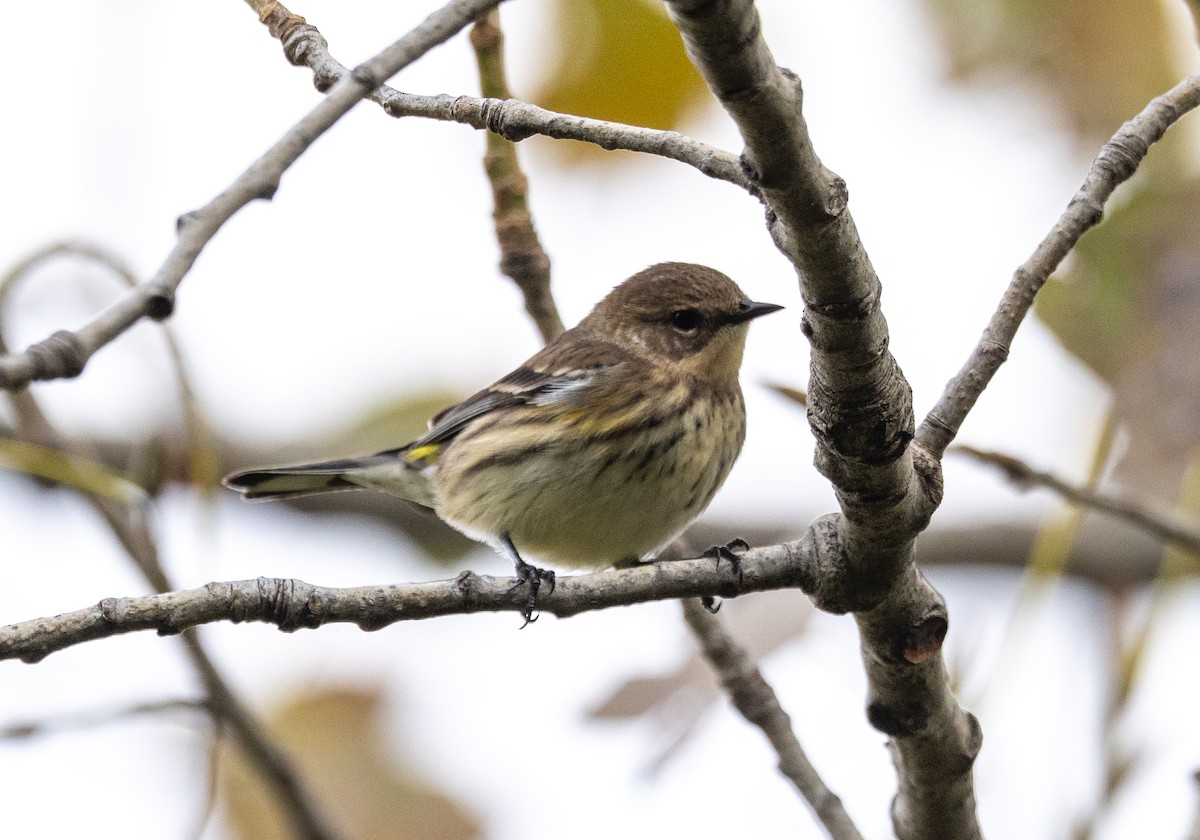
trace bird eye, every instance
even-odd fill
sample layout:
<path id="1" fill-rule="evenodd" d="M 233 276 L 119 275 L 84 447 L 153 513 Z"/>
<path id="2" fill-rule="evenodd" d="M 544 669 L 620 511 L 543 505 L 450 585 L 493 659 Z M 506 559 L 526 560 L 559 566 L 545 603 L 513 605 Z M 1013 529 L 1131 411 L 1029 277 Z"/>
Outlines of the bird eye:
<path id="1" fill-rule="evenodd" d="M 697 310 L 691 309 L 685 309 L 672 312 L 670 316 L 670 323 L 676 329 L 682 332 L 691 332 L 697 329 L 701 324 L 703 319 L 701 315 Z"/>

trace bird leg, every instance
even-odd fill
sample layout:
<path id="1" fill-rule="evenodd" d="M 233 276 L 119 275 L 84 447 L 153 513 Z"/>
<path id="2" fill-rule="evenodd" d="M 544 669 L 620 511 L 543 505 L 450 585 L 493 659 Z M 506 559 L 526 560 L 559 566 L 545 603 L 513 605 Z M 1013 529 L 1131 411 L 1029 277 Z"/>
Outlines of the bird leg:
<path id="1" fill-rule="evenodd" d="M 742 575 L 740 555 L 750 548 L 749 544 L 742 538 L 736 538 L 723 545 L 715 545 L 702 552 L 700 556 L 715 559 L 719 568 L 721 560 L 727 560 L 730 564 L 732 572 L 737 575 L 739 585 L 742 581 Z M 712 596 L 703 596 L 700 601 L 705 610 L 713 615 L 720 610 L 720 602 Z"/>
<path id="2" fill-rule="evenodd" d="M 525 606 L 521 613 L 525 621 L 521 629 L 538 619 L 533 614 L 537 607 L 537 597 L 543 581 L 548 585 L 548 593 L 553 593 L 556 583 L 556 575 L 554 571 L 542 569 L 525 562 L 517 550 L 508 533 L 502 533 L 500 537 L 500 543 L 505 553 L 514 563 L 517 581 L 509 591 L 516 589 L 525 583 L 529 584 L 529 595 Z"/>

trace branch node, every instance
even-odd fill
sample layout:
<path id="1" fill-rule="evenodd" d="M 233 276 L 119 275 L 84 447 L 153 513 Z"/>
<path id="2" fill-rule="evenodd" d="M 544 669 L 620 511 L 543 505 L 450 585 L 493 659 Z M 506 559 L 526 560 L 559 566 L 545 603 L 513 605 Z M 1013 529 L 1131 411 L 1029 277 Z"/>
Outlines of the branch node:
<path id="1" fill-rule="evenodd" d="M 350 74 L 354 81 L 361 85 L 368 90 L 373 90 L 381 84 L 374 69 L 368 64 L 361 64 L 352 69 Z"/>
<path id="2" fill-rule="evenodd" d="M 175 303 L 174 290 L 159 288 L 148 292 L 146 303 L 146 313 L 150 319 L 160 322 L 168 318 L 173 314 Z"/>
<path id="3" fill-rule="evenodd" d="M 86 349 L 78 336 L 66 330 L 58 330 L 46 338 L 29 347 L 27 353 L 32 363 L 33 373 L 29 380 L 41 380 L 77 377 L 84 369 L 87 359 Z"/>
<path id="4" fill-rule="evenodd" d="M 889 707 L 881 701 L 876 700 L 869 703 L 866 712 L 870 725 L 878 731 L 892 738 L 912 737 L 920 732 L 923 727 L 923 722 L 919 725 L 917 721 L 904 719 L 897 711 Z"/>
<path id="5" fill-rule="evenodd" d="M 468 569 L 459 574 L 455 580 L 455 587 L 461 594 L 465 605 L 471 606 L 477 603 L 477 594 L 479 586 L 479 579 L 477 575 Z"/>
<path id="6" fill-rule="evenodd" d="M 908 630 L 903 639 L 902 648 L 902 659 L 909 664 L 921 664 L 930 660 L 939 653 L 948 630 L 948 620 L 944 607 L 939 604 L 941 608 L 926 616 Z"/>

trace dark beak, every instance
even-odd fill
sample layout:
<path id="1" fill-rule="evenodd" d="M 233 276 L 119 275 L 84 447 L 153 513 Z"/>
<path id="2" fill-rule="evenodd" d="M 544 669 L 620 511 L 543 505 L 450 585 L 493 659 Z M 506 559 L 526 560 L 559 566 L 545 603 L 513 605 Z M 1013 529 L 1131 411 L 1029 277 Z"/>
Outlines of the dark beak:
<path id="1" fill-rule="evenodd" d="M 739 303 L 739 309 L 726 317 L 725 324 L 739 324 L 782 309 L 785 307 L 776 304 L 751 301 L 744 299 Z"/>

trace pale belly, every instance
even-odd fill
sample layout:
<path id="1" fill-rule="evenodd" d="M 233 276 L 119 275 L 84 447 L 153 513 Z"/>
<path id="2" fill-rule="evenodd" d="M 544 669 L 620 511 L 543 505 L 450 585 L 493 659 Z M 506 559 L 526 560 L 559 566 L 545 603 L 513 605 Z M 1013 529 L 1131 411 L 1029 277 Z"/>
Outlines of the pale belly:
<path id="1" fill-rule="evenodd" d="M 452 446 L 437 471 L 438 514 L 467 535 L 495 545 L 501 533 L 508 533 L 523 558 L 565 566 L 598 567 L 640 559 L 666 544 L 706 508 L 738 456 L 744 436 L 744 416 L 740 400 L 720 407 L 721 418 L 691 412 L 678 422 L 618 442 L 602 451 L 568 445 L 548 438 L 539 452 L 516 463 L 496 465 L 466 476 L 466 466 L 477 457 L 464 446 L 457 453 Z"/>

